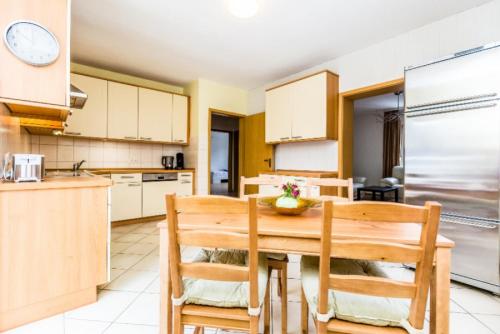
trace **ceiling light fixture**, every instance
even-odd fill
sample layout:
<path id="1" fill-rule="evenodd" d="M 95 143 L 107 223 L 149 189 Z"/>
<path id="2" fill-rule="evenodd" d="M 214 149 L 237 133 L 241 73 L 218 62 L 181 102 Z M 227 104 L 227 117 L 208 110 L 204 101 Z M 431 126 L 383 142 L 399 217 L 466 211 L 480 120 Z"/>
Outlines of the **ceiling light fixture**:
<path id="1" fill-rule="evenodd" d="M 258 10 L 258 4 L 257 0 L 229 0 L 229 11 L 235 16 L 239 18 L 249 18 L 255 16 Z"/>

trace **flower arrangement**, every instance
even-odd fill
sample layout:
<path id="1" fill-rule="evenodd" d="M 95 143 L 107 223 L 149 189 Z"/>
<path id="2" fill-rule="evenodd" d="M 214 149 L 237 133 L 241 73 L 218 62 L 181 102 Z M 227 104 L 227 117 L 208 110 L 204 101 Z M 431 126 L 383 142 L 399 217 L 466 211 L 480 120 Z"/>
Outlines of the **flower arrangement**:
<path id="1" fill-rule="evenodd" d="M 283 194 L 276 200 L 276 205 L 277 207 L 288 208 L 297 208 L 299 203 L 300 190 L 296 184 L 293 184 L 289 182 L 287 183 L 282 185 Z"/>

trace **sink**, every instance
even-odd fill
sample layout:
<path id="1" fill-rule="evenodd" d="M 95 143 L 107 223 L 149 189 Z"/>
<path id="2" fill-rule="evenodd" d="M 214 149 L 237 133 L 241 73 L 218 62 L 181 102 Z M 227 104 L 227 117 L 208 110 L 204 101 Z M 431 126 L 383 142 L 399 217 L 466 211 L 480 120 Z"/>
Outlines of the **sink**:
<path id="1" fill-rule="evenodd" d="M 46 177 L 57 178 L 80 177 L 94 177 L 95 175 L 88 171 L 84 170 L 78 170 L 75 175 L 73 171 L 68 171 L 66 170 L 62 171 L 56 170 L 58 171 L 51 171 L 46 173 Z"/>

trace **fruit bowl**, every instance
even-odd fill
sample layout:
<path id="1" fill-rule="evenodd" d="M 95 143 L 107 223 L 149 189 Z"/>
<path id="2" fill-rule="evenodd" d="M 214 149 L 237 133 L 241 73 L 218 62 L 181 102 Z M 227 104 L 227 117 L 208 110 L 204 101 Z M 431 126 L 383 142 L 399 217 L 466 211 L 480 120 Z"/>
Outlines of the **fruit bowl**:
<path id="1" fill-rule="evenodd" d="M 259 203 L 262 205 L 268 206 L 274 209 L 278 214 L 285 215 L 299 215 L 306 211 L 306 210 L 310 208 L 319 206 L 321 203 L 321 201 L 314 199 L 301 198 L 297 199 L 297 207 L 293 208 L 287 207 L 281 207 L 276 205 L 276 201 L 282 196 L 276 196 L 272 197 L 265 197 L 259 198 Z"/>

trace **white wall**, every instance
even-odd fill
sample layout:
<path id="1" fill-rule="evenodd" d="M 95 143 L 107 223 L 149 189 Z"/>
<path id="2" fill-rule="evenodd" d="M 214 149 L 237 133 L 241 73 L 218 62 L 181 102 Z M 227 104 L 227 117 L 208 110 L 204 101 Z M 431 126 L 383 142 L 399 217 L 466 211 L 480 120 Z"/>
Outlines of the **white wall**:
<path id="1" fill-rule="evenodd" d="M 211 144 L 211 171 L 229 170 L 228 169 L 229 145 L 229 133 L 223 132 L 212 131 Z"/>
<path id="2" fill-rule="evenodd" d="M 356 111 L 356 105 L 355 103 L 354 122 L 353 163 L 353 176 L 362 176 L 367 177 L 366 185 L 378 185 L 380 180 L 383 176 L 383 132 L 384 124 L 380 121 L 380 117 L 383 117 L 384 111 L 370 112 Z"/>
<path id="3" fill-rule="evenodd" d="M 340 75 L 340 92 L 373 84 L 403 77 L 405 66 L 418 64 L 462 50 L 500 40 L 500 0 L 496 0 L 486 4 L 435 22 L 344 56 L 340 57 L 255 89 L 249 92 L 248 111 L 250 115 L 265 110 L 265 102 L 264 91 L 266 87 L 272 86 L 324 69 L 328 69 Z M 296 148 L 284 151 L 278 147 L 276 161 L 281 161 L 288 167 L 301 166 L 302 162 L 307 156 L 312 154 L 310 150 L 318 151 L 314 155 L 336 154 L 330 146 L 327 151 L 321 143 L 311 146 L 304 146 L 300 144 L 286 144 L 296 146 Z M 324 170 L 337 170 L 323 162 L 317 169 Z M 294 154 L 288 154 L 292 150 Z"/>

